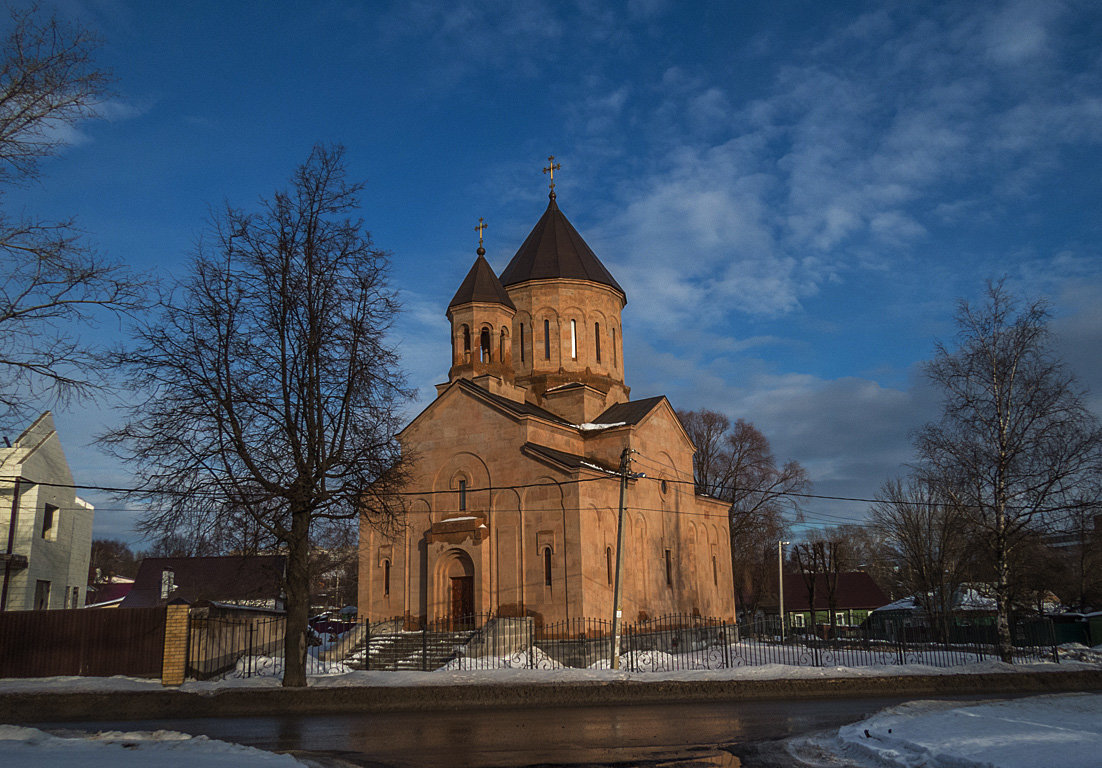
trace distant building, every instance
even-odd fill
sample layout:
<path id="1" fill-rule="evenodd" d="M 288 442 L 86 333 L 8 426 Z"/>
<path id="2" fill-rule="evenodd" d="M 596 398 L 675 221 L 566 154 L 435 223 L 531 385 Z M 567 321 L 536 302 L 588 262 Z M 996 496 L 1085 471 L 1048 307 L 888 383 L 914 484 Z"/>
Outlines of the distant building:
<path id="1" fill-rule="evenodd" d="M 888 597 L 868 573 L 859 571 L 838 573 L 833 604 L 835 627 L 860 626 L 874 610 L 880 608 L 889 602 Z M 798 573 L 784 574 L 784 591 L 785 613 L 788 619 L 787 626 L 796 630 L 811 630 L 815 627 L 831 624 L 831 606 L 828 597 L 827 574 L 817 574 L 814 613 L 809 602 L 809 592 L 804 577 Z M 774 602 L 765 607 L 765 613 L 778 614 L 778 604 Z"/>
<path id="2" fill-rule="evenodd" d="M 446 310 L 451 332 L 451 368 L 434 401 L 398 435 L 405 453 L 415 456 L 405 524 L 389 535 L 364 522 L 360 537 L 359 612 L 374 619 L 405 615 L 424 618 L 489 613 L 556 620 L 612 616 L 620 482 L 615 472 L 626 449 L 646 476 L 629 482 L 623 541 L 623 617 L 631 621 L 677 613 L 734 618 L 728 504 L 695 494 L 692 461 L 695 447 L 664 396 L 632 400 L 625 382 L 621 314 L 627 295 L 559 209 L 553 191 L 547 209 L 499 278 L 485 259 L 483 247 Z"/>
<path id="3" fill-rule="evenodd" d="M 270 610 L 284 610 L 283 581 L 286 559 L 283 555 L 262 555 L 246 556 L 229 556 L 146 558 L 142 560 L 134 583 L 119 605 L 123 609 L 164 605 L 173 600 L 182 599 L 190 603 L 206 602 Z"/>
<path id="4" fill-rule="evenodd" d="M 11 447 L 0 448 L 0 573 L 3 579 L 0 595 L 0 610 L 30 610 L 80 608 L 84 606 L 92 539 L 94 507 L 75 495 L 73 479 L 50 413 L 46 412 L 22 433 Z M 12 514 L 15 494 L 17 499 L 14 520 Z"/>

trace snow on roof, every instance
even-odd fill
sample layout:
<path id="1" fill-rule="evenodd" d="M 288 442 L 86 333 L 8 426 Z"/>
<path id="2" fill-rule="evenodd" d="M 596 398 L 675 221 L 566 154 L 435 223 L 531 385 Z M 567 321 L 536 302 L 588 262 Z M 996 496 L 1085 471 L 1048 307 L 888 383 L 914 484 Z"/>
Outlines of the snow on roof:
<path id="1" fill-rule="evenodd" d="M 477 519 L 473 516 L 459 516 L 457 517 L 451 517 L 443 519 L 441 522 L 446 522 L 467 521 L 473 520 Z"/>
<path id="2" fill-rule="evenodd" d="M 571 426 L 581 431 L 596 431 L 619 427 L 626 426 L 628 422 L 620 421 L 622 422 L 608 423 L 595 423 L 589 422 L 578 424 L 572 424 Z"/>

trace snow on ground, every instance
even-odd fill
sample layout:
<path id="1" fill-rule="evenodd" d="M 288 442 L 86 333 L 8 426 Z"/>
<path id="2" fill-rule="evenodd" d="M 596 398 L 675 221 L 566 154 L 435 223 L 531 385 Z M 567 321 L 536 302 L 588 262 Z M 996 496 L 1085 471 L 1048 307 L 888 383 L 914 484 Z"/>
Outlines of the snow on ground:
<path id="1" fill-rule="evenodd" d="M 1029 697 L 1020 699 L 969 704 L 929 701 L 911 702 L 885 710 L 867 719 L 829 733 L 791 739 L 787 743 L 788 752 L 804 764 L 815 766 L 850 766 L 857 768 L 1037 768 L 1047 767 L 1088 768 L 1102 766 L 1102 693 L 1084 693 Z"/>
<path id="2" fill-rule="evenodd" d="M 358 671 L 310 677 L 307 684 L 318 687 L 461 685 L 482 684 L 541 684 L 555 685 L 572 682 L 649 681 L 700 681 L 814 679 L 930 675 L 956 675 L 1023 672 L 1054 672 L 1098 669 L 1098 665 L 1084 662 L 1009 664 L 990 660 L 973 664 L 947 668 L 917 664 L 855 667 L 805 667 L 771 664 L 710 670 L 687 669 L 651 672 L 634 672 L 599 668 L 581 669 L 563 667 L 552 669 L 529 669 L 526 662 L 521 667 L 490 669 L 444 669 L 433 671 Z M 159 680 L 116 676 L 104 678 L 77 677 L 21 678 L 0 679 L 0 694 L 17 693 L 115 692 L 163 689 Z M 247 678 L 185 682 L 178 690 L 211 695 L 221 689 L 247 687 L 261 688 L 280 687 L 280 678 L 276 676 L 258 676 Z"/>
<path id="3" fill-rule="evenodd" d="M 82 768 L 143 768 L 154 764 L 160 768 L 302 768 L 304 764 L 288 755 L 281 755 L 235 744 L 172 731 L 136 732 L 113 731 L 90 734 L 75 732 L 63 735 L 51 735 L 35 728 L 0 724 L 0 751 L 4 756 L 4 763 L 22 768 L 51 768 L 55 766 L 72 765 Z"/>

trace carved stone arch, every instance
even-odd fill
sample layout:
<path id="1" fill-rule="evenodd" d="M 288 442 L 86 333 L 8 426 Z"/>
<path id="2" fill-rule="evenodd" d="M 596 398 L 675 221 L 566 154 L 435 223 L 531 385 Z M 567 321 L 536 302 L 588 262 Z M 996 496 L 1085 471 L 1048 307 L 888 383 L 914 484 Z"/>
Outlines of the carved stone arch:
<path id="1" fill-rule="evenodd" d="M 476 566 L 469 552 L 457 547 L 448 550 L 437 558 L 433 570 L 433 602 L 437 607 L 436 616 L 461 616 L 473 614 L 482 610 L 478 602 L 479 589 L 476 583 Z"/>
<path id="2" fill-rule="evenodd" d="M 453 341 L 453 348 L 455 352 L 454 365 L 471 363 L 472 347 L 472 335 L 470 327 L 464 322 L 457 327 L 455 337 Z"/>
<path id="3" fill-rule="evenodd" d="M 440 464 L 433 481 L 433 490 L 437 492 L 434 499 L 434 507 L 437 518 L 460 511 L 461 505 L 466 507 L 465 511 L 488 510 L 490 501 L 491 475 L 488 467 L 481 457 L 469 451 L 459 451 Z M 448 491 L 456 493 L 453 497 Z M 465 490 L 465 498 L 461 495 Z"/>
<path id="4" fill-rule="evenodd" d="M 531 365 L 533 352 L 535 348 L 533 342 L 533 334 L 534 330 L 532 316 L 526 311 L 519 309 L 513 319 L 513 331 L 512 335 L 513 345 L 513 358 L 525 365 Z"/>
<path id="5" fill-rule="evenodd" d="M 512 344 L 508 327 L 503 325 L 500 329 L 498 340 L 497 361 L 506 364 L 510 364 L 512 360 Z"/>
<path id="6" fill-rule="evenodd" d="M 487 364 L 495 361 L 495 356 L 494 351 L 495 345 L 495 335 L 493 325 L 487 322 L 482 322 L 479 327 L 478 340 L 478 361 Z"/>
<path id="7" fill-rule="evenodd" d="M 534 360 L 541 362 L 545 365 L 557 366 L 560 362 L 561 348 L 561 340 L 560 317 L 558 311 L 552 306 L 543 306 L 533 312 L 533 321 L 537 328 L 534 339 L 538 339 L 533 356 Z"/>
<path id="8" fill-rule="evenodd" d="M 562 333 L 562 343 L 567 359 L 579 366 L 585 366 L 589 360 L 589 349 L 591 345 L 588 339 L 587 330 L 586 312 L 581 306 L 571 305 L 560 310 L 563 324 Z"/>

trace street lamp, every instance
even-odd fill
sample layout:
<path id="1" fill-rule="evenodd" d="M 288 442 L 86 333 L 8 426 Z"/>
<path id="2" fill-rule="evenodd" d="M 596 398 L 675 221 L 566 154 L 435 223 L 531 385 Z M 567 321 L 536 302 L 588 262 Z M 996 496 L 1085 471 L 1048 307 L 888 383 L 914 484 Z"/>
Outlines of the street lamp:
<path id="1" fill-rule="evenodd" d="M 784 601 L 783 572 L 783 547 L 790 543 L 787 541 L 778 541 L 778 578 L 779 594 L 780 630 L 782 644 L 784 640 L 786 621 L 785 622 Z"/>

